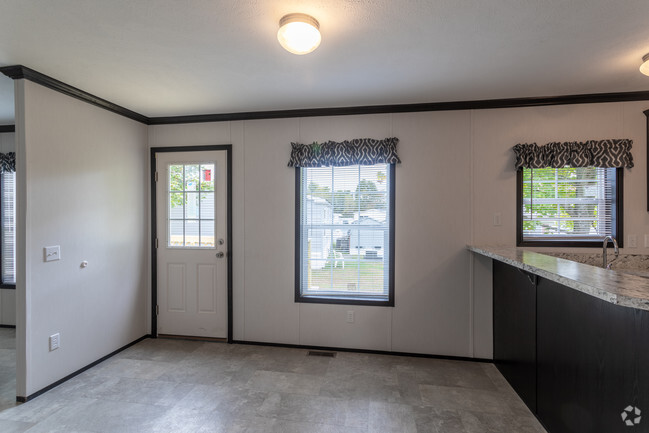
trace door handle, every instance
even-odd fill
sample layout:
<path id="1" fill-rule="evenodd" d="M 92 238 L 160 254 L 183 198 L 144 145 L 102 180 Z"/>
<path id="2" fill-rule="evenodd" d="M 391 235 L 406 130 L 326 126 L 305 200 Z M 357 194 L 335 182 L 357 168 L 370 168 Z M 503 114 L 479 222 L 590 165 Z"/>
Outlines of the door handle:
<path id="1" fill-rule="evenodd" d="M 223 258 L 225 256 L 224 252 L 217 252 L 216 255 L 217 258 Z"/>

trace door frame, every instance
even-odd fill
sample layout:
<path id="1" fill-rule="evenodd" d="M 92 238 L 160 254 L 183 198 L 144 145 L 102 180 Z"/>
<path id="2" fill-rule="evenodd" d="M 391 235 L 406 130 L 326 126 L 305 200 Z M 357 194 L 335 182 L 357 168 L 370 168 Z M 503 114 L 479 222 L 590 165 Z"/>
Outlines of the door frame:
<path id="1" fill-rule="evenodd" d="M 151 336 L 157 338 L 157 313 L 156 309 L 157 303 L 157 255 L 156 240 L 157 228 L 156 183 L 155 177 L 156 167 L 156 153 L 171 152 L 226 151 L 227 169 L 227 220 L 226 224 L 227 230 L 227 284 L 227 342 L 232 344 L 233 338 L 233 277 L 232 248 L 233 244 L 232 235 L 232 144 L 222 145 L 182 146 L 166 147 L 150 147 L 150 165 L 151 211 L 151 241 Z"/>

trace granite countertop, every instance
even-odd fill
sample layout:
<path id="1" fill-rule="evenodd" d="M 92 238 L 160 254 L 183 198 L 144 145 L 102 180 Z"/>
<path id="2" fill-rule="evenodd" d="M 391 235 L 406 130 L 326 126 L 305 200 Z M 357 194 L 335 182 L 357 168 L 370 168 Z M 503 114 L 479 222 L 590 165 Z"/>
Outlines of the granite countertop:
<path id="1" fill-rule="evenodd" d="M 514 247 L 486 246 L 478 246 L 468 245 L 468 249 L 473 252 L 508 264 L 537 275 L 614 304 L 645 310 L 649 310 L 649 279 L 638 275 L 601 268 Z"/>

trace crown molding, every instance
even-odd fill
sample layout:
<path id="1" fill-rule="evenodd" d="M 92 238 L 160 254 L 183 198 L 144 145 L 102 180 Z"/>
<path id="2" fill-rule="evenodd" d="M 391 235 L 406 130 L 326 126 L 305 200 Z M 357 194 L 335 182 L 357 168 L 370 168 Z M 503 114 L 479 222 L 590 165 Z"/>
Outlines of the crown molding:
<path id="1" fill-rule="evenodd" d="M 149 125 L 212 122 L 303 117 L 332 116 L 395 113 L 441 111 L 473 110 L 528 107 L 559 105 L 624 102 L 649 100 L 649 91 L 639 91 L 635 92 L 624 92 L 555 96 L 481 100 L 424 103 L 347 107 L 304 109 L 230 113 L 181 116 L 153 117 L 149 118 Z"/>
<path id="2" fill-rule="evenodd" d="M 649 100 L 649 91 L 620 92 L 568 95 L 479 100 L 363 106 L 262 111 L 175 116 L 149 117 L 127 109 L 77 88 L 21 65 L 0 67 L 0 72 L 13 79 L 26 79 L 44 86 L 147 125 L 158 125 L 270 119 L 327 116 L 336 116 L 376 114 L 442 111 L 473 110 L 580 104 L 645 101 Z M 649 117 L 649 109 L 644 112 Z"/>
<path id="3" fill-rule="evenodd" d="M 12 79 L 26 79 L 51 89 L 107 110 L 139 122 L 148 124 L 148 117 L 120 106 L 82 90 L 55 79 L 36 71 L 21 65 L 0 67 L 0 72 Z"/>

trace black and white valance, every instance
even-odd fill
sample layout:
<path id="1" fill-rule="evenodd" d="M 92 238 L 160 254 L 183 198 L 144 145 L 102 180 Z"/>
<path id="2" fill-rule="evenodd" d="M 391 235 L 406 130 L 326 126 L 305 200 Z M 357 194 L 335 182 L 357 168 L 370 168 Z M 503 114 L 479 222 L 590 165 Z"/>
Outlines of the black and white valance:
<path id="1" fill-rule="evenodd" d="M 0 173 L 11 172 L 15 172 L 15 152 L 11 152 L 7 153 L 0 153 Z"/>
<path id="2" fill-rule="evenodd" d="M 513 147 L 516 157 L 515 168 L 560 168 L 568 166 L 573 167 L 588 167 L 615 168 L 619 167 L 632 168 L 634 164 L 631 152 L 632 140 L 628 139 L 610 139 L 606 140 L 592 140 L 584 142 L 552 142 L 540 147 L 536 143 L 528 144 L 518 144 Z"/>
<path id="3" fill-rule="evenodd" d="M 292 149 L 288 167 L 316 167 L 362 165 L 370 165 L 382 163 L 392 164 L 401 162 L 396 152 L 398 138 L 392 137 L 381 140 L 366 138 L 337 142 L 329 141 L 321 144 L 315 143 L 309 144 L 291 143 Z"/>

